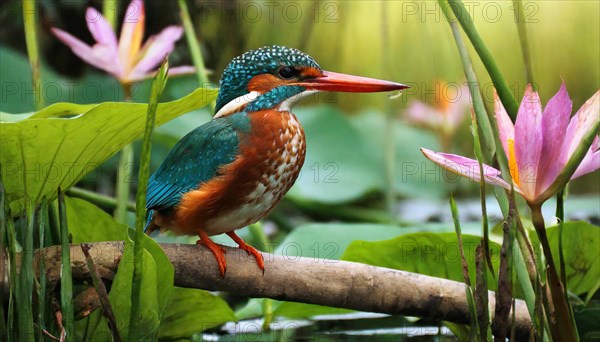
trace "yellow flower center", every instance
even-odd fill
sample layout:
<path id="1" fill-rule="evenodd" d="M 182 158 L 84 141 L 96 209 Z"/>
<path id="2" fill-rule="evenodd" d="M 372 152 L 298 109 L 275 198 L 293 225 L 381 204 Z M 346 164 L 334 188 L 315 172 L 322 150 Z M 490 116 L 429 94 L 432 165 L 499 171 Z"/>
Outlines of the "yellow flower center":
<path id="1" fill-rule="evenodd" d="M 520 185 L 518 166 L 517 164 L 514 145 L 514 139 L 507 139 L 508 149 L 508 154 L 509 171 L 515 185 L 518 186 Z"/>

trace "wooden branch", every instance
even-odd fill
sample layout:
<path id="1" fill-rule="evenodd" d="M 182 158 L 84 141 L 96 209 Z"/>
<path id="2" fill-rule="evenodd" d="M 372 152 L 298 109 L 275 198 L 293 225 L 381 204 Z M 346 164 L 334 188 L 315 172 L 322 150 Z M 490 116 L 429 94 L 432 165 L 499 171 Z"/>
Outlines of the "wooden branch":
<path id="1" fill-rule="evenodd" d="M 364 311 L 439 319 L 457 323 L 469 324 L 470 316 L 466 299 L 466 288 L 464 283 L 407 272 L 343 261 L 263 254 L 265 261 L 264 275 L 258 268 L 253 257 L 236 248 L 226 248 L 227 272 L 225 277 L 221 278 L 214 257 L 208 249 L 199 245 L 173 244 L 160 244 L 173 264 L 175 271 L 175 286 L 216 291 L 225 291 L 241 295 L 322 305 Z M 87 244 L 91 247 L 89 252 L 102 278 L 113 279 L 123 251 L 123 243 L 115 241 Z M 49 287 L 60 281 L 60 245 L 43 249 Z M 517 339 L 528 338 L 533 325 L 524 301 L 516 300 L 515 330 Z M 90 274 L 80 245 L 71 245 L 72 274 L 75 279 L 90 279 Z M 494 312 L 495 304 L 494 292 L 489 292 L 490 312 Z M 34 262 L 34 270 L 38 275 L 38 265 L 41 253 L 37 252 Z M 0 282 L 4 277 L 0 273 Z"/>

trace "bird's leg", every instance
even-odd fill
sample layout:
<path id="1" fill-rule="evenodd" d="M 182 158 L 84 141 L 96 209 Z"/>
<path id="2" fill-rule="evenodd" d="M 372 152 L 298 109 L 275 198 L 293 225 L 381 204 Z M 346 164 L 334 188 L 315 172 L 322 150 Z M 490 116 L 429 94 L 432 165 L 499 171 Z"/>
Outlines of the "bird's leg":
<path id="1" fill-rule="evenodd" d="M 250 255 L 251 254 L 255 257 L 258 267 L 264 272 L 264 262 L 263 255 L 257 250 L 253 247 L 247 244 L 239 237 L 235 234 L 233 231 L 225 233 L 237 243 L 239 248 L 245 251 Z"/>
<path id="2" fill-rule="evenodd" d="M 213 242 L 208 236 L 204 230 L 198 230 L 198 236 L 201 238 L 196 243 L 206 246 L 210 250 L 214 256 L 216 260 L 222 277 L 226 276 L 225 275 L 226 269 L 226 261 L 224 255 L 226 251 L 223 247 Z"/>

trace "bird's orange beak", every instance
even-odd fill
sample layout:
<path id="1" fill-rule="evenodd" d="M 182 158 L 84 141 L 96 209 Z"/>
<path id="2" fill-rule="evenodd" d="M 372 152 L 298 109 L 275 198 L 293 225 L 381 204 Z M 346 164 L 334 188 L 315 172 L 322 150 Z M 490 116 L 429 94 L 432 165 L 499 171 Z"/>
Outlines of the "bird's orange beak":
<path id="1" fill-rule="evenodd" d="M 343 92 L 382 92 L 406 89 L 410 87 L 403 84 L 387 81 L 364 77 L 350 75 L 326 71 L 323 71 L 323 75 L 313 78 L 304 80 L 296 85 L 302 86 L 310 90 Z"/>

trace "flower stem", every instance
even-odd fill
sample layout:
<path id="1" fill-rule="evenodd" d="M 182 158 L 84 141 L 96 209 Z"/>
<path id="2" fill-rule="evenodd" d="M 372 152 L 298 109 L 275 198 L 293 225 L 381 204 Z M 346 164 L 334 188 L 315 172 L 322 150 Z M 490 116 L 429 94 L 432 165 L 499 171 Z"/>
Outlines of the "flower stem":
<path id="1" fill-rule="evenodd" d="M 536 91 L 537 87 L 534 81 L 532 64 L 531 59 L 529 48 L 527 35 L 527 31 L 524 18 L 525 16 L 522 4 L 522 0 L 513 0 L 513 7 L 515 19 L 517 26 L 521 48 L 522 53 L 525 66 L 525 70 L 527 83 L 531 85 L 534 91 Z"/>
<path id="2" fill-rule="evenodd" d="M 103 16 L 113 29 L 114 30 L 116 30 L 116 23 L 118 11 L 118 0 L 104 0 L 103 3 L 102 8 Z"/>
<path id="3" fill-rule="evenodd" d="M 134 159 L 133 145 L 129 144 L 122 149 L 120 156 L 117 172 L 116 194 L 117 204 L 114 214 L 115 219 L 119 222 L 126 224 L 127 222 L 127 206 L 129 202 L 130 188 L 131 177 Z M 122 84 L 124 95 L 124 102 L 131 102 L 132 85 L 127 83 Z"/>
<path id="4" fill-rule="evenodd" d="M 549 241 L 546 232 L 544 220 L 541 209 L 541 205 L 530 205 L 532 216 L 532 221 L 538 236 L 547 265 L 547 288 L 549 292 L 547 297 L 549 310 L 547 316 L 549 320 L 552 337 L 556 341 L 578 341 L 579 339 L 575 325 L 570 313 L 571 311 L 567 301 L 564 287 L 558 275 L 552 254 Z"/>
<path id="5" fill-rule="evenodd" d="M 23 0 L 22 6 L 27 50 L 32 73 L 32 84 L 34 92 L 34 101 L 36 110 L 41 110 L 44 106 L 44 100 L 41 93 L 42 88 L 40 68 L 40 62 L 38 44 L 36 23 L 38 23 L 37 1 Z"/>
<path id="6" fill-rule="evenodd" d="M 474 25 L 474 22 L 468 11 L 460 0 L 448 0 L 451 8 L 464 31 L 468 37 L 489 74 L 501 100 L 507 112 L 514 122 L 518 111 L 518 105 L 512 93 L 500 71 L 492 55 L 483 41 Z"/>
<path id="7" fill-rule="evenodd" d="M 207 87 L 210 85 L 201 51 L 191 18 L 190 17 L 188 7 L 185 0 L 179 0 L 180 15 L 184 28 L 188 45 L 196 71 L 198 82 L 200 87 Z"/>

